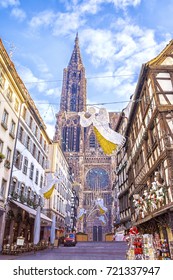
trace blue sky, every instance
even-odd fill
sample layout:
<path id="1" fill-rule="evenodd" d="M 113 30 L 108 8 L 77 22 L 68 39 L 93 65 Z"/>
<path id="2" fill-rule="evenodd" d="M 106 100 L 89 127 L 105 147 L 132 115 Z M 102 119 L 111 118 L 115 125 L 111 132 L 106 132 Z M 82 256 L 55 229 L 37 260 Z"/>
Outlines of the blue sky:
<path id="1" fill-rule="evenodd" d="M 81 54 L 86 71 L 88 104 L 95 103 L 109 103 L 118 102 L 113 104 L 105 104 L 104 107 L 111 111 L 120 111 L 128 104 L 123 102 L 129 100 L 134 91 L 142 63 L 145 63 L 159 54 L 159 53 L 169 42 L 173 36 L 172 21 L 173 9 L 173 5 L 171 0 L 92 0 L 28 0 L 0 0 L 0 36 L 9 54 L 12 54 L 12 59 L 20 76 L 25 84 L 36 104 L 48 128 L 47 132 L 52 138 L 55 124 L 55 113 L 59 111 L 59 106 L 63 74 L 63 69 L 67 66 L 70 59 L 74 44 L 74 41 L 77 31 L 79 35 Z"/>

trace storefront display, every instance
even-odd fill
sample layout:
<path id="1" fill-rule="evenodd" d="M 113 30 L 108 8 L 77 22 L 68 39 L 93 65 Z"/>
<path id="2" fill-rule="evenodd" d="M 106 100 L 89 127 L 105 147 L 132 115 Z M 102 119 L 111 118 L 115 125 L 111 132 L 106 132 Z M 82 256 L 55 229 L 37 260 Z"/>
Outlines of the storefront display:
<path id="1" fill-rule="evenodd" d="M 144 234 L 143 237 L 143 259 L 146 260 L 153 260 L 157 259 L 156 249 L 155 249 L 153 240 L 153 236 L 150 234 Z"/>
<path id="2" fill-rule="evenodd" d="M 161 259 L 164 260 L 170 260 L 171 258 L 170 257 L 169 246 L 166 240 L 161 240 Z"/>
<path id="3" fill-rule="evenodd" d="M 142 240 L 142 235 L 141 237 L 138 233 L 137 235 L 130 235 L 129 238 L 129 250 L 127 252 L 127 259 L 130 260 L 141 260 L 143 259 L 143 255 Z"/>
<path id="4" fill-rule="evenodd" d="M 154 242 L 153 237 L 151 234 L 146 234 L 140 235 L 137 228 L 136 227 L 132 227 L 129 231 L 129 237 L 128 239 L 129 249 L 127 252 L 127 259 L 130 260 L 153 260 L 157 259 L 156 250 L 154 246 Z"/>
<path id="5" fill-rule="evenodd" d="M 145 234 L 141 235 L 139 233 L 135 234 L 130 234 L 128 238 L 128 242 L 129 248 L 127 252 L 127 259 L 130 260 L 170 260 L 171 258 L 170 253 L 169 246 L 166 240 L 162 240 L 160 239 L 158 234 L 155 234 L 154 238 L 152 234 Z"/>

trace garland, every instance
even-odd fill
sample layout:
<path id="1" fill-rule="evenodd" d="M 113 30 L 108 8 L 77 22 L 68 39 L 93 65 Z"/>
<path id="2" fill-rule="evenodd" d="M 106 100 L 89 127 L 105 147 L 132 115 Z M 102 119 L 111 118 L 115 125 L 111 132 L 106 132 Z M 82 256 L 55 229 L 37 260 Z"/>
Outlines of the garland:
<path id="1" fill-rule="evenodd" d="M 138 194 L 133 195 L 133 201 L 135 208 L 135 209 L 137 216 L 141 216 L 141 218 L 144 218 L 147 213 L 159 208 L 160 204 L 161 206 L 164 205 L 166 202 L 166 195 L 167 191 L 166 186 L 160 185 L 153 181 L 152 186 L 149 191 L 145 190 L 142 196 L 141 196 Z"/>

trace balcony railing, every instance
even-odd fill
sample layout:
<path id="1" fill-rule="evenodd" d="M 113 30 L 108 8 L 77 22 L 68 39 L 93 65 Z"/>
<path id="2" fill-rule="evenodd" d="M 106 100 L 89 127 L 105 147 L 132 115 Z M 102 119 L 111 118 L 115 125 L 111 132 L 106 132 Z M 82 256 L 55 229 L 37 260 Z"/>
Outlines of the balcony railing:
<path id="1" fill-rule="evenodd" d="M 17 200 L 17 201 L 30 207 L 35 209 L 39 206 L 37 205 L 44 206 L 39 204 L 43 204 L 41 202 L 39 203 L 36 201 L 35 201 L 34 197 L 33 199 L 26 196 L 22 194 L 18 194 L 17 192 L 11 192 L 10 196 L 11 198 L 12 199 Z"/>

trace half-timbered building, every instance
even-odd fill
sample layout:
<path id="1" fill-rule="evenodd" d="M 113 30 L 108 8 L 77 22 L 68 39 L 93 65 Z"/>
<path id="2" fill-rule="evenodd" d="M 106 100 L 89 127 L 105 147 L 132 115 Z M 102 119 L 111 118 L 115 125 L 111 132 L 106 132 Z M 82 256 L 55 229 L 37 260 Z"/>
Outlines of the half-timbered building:
<path id="1" fill-rule="evenodd" d="M 141 232 L 154 233 L 159 233 L 160 237 L 169 241 L 173 240 L 173 39 L 158 56 L 142 66 L 133 100 L 132 106 L 125 133 L 127 140 L 125 146 L 127 153 L 127 162 L 126 169 L 128 180 L 128 203 L 130 203 L 131 215 L 131 221 L 132 225 L 137 225 Z M 129 214 L 126 210 L 125 202 L 120 210 L 122 221 L 127 218 Z M 125 181 L 123 187 L 119 186 L 120 192 L 119 197 L 120 201 L 124 199 L 126 194 Z"/>

